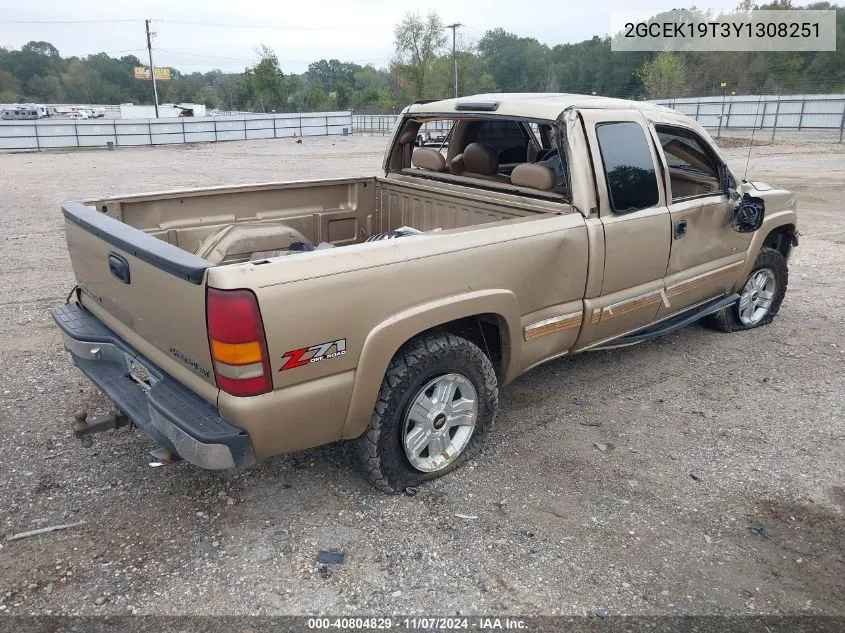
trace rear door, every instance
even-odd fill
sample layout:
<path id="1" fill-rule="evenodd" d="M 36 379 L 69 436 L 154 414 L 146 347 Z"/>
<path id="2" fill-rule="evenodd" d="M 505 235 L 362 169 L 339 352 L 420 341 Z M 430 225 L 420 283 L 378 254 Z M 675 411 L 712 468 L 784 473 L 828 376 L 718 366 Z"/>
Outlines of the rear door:
<path id="1" fill-rule="evenodd" d="M 670 217 L 657 173 L 658 157 L 645 119 L 639 111 L 582 110 L 581 114 L 588 140 L 599 199 L 599 214 L 604 240 L 604 270 L 600 297 L 585 300 L 586 321 L 576 346 L 584 347 L 621 335 L 649 324 L 653 321 L 662 302 L 663 284 L 670 252 Z"/>
<path id="2" fill-rule="evenodd" d="M 668 304 L 660 307 L 659 316 L 668 315 L 727 293 L 743 265 L 752 234 L 734 232 L 730 222 L 734 203 L 728 196 L 726 178 L 730 177 L 710 143 L 694 130 L 678 124 L 667 125 L 658 123 L 653 127 L 659 144 L 672 227 L 671 251 L 665 281 Z"/>

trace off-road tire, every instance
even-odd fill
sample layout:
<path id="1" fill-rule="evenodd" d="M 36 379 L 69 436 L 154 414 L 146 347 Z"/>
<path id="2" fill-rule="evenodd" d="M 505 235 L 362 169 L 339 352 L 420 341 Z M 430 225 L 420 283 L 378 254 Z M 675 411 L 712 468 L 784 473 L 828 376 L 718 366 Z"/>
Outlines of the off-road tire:
<path id="1" fill-rule="evenodd" d="M 428 333 L 412 339 L 401 348 L 392 359 L 384 377 L 370 422 L 362 436 L 354 440 L 354 448 L 371 483 L 385 493 L 398 493 L 451 472 L 479 452 L 494 423 L 498 401 L 498 384 L 495 370 L 490 360 L 478 346 L 465 339 L 449 333 Z M 432 378 L 454 372 L 462 374 L 472 382 L 478 397 L 478 416 L 472 436 L 461 454 L 444 469 L 433 472 L 422 472 L 414 468 L 407 459 L 401 440 L 401 429 L 407 408 L 415 394 Z"/>
<path id="2" fill-rule="evenodd" d="M 748 279 L 758 270 L 766 268 L 774 273 L 776 286 L 771 306 L 768 312 L 759 322 L 749 325 L 743 324 L 739 317 L 739 307 L 738 302 L 704 318 L 701 323 L 712 329 L 727 333 L 751 329 L 769 324 L 777 314 L 784 298 L 788 283 L 788 268 L 786 258 L 778 251 L 768 247 L 763 247 L 758 255 Z"/>

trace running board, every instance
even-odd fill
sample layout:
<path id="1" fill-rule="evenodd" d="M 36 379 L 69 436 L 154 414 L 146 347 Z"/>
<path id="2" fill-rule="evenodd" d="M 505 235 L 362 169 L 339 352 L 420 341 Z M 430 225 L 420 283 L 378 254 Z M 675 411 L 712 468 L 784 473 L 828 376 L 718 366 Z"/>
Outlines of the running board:
<path id="1" fill-rule="evenodd" d="M 739 294 L 733 294 L 714 299 L 655 324 L 650 325 L 591 349 L 596 350 L 607 349 L 630 345 L 653 339 L 678 330 L 704 317 L 736 303 L 740 298 Z"/>

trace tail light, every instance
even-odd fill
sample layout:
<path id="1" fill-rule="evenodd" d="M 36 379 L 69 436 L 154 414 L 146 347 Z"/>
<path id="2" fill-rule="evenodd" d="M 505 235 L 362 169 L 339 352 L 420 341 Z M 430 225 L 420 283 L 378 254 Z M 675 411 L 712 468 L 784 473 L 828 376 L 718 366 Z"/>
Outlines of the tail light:
<path id="1" fill-rule="evenodd" d="M 220 290 L 209 288 L 207 294 L 207 331 L 217 387 L 234 396 L 252 396 L 272 391 L 272 378 L 263 325 L 256 297 L 251 290 Z"/>

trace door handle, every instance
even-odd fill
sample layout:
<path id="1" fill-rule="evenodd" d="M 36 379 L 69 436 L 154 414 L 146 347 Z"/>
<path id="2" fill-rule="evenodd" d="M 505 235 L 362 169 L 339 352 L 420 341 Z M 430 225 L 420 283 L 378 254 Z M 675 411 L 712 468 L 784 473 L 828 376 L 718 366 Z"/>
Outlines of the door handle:
<path id="1" fill-rule="evenodd" d="M 675 239 L 680 239 L 687 234 L 687 220 L 680 220 L 675 223 L 673 233 Z"/>
<path id="2" fill-rule="evenodd" d="M 122 283 L 126 284 L 130 284 L 130 271 L 128 261 L 123 257 L 113 252 L 108 254 L 108 263 L 111 274 Z"/>

